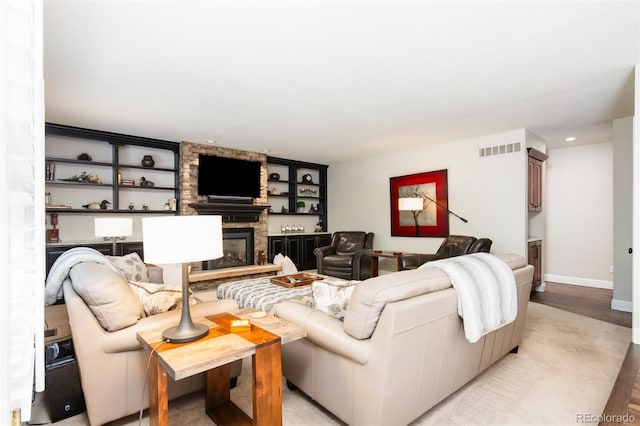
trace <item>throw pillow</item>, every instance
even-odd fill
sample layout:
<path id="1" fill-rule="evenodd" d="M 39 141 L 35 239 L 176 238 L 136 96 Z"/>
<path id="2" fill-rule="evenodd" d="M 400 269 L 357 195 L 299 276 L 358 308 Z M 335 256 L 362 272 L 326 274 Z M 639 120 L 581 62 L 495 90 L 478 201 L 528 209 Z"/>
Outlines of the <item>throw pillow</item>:
<path id="1" fill-rule="evenodd" d="M 315 303 L 316 309 L 328 314 L 342 321 L 344 318 L 352 293 L 356 286 L 360 281 L 354 280 L 350 281 L 327 279 L 319 281 L 314 281 L 312 285 L 312 291 Z"/>
<path id="2" fill-rule="evenodd" d="M 123 277 L 107 265 L 91 262 L 82 262 L 75 265 L 70 271 L 70 276 L 73 288 L 86 304 L 103 328 L 108 331 L 115 331 L 135 324 L 144 314 L 142 306 Z"/>
<path id="3" fill-rule="evenodd" d="M 146 315 L 149 316 L 168 311 L 182 305 L 182 289 L 162 284 L 152 283 L 146 282 L 130 281 L 129 285 L 140 302 Z M 189 304 L 195 304 L 197 302 L 190 289 L 189 292 Z"/>
<path id="4" fill-rule="evenodd" d="M 281 265 L 282 269 L 275 274 L 279 276 L 294 274 L 298 272 L 296 265 L 293 262 L 288 256 L 284 256 L 280 253 L 275 256 L 273 261 L 274 265 Z"/>
<path id="5" fill-rule="evenodd" d="M 111 261 L 121 270 L 127 281 L 149 282 L 149 274 L 146 266 L 138 254 L 134 252 L 124 256 L 105 256 Z"/>

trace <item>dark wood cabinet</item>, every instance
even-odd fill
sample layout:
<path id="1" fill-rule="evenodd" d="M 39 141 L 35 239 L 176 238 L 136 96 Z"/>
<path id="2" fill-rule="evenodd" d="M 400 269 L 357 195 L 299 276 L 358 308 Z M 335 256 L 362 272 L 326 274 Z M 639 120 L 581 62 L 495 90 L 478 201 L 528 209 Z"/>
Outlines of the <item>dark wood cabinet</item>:
<path id="1" fill-rule="evenodd" d="M 542 211 L 543 176 L 543 163 L 549 156 L 533 148 L 528 148 L 528 210 L 536 212 Z"/>
<path id="2" fill-rule="evenodd" d="M 534 272 L 532 284 L 532 291 L 542 283 L 542 240 L 533 240 L 528 242 L 528 263 L 534 266 Z"/>
<path id="3" fill-rule="evenodd" d="M 299 270 L 316 269 L 316 262 L 314 249 L 318 247 L 329 245 L 331 236 L 330 234 L 303 234 L 301 235 L 281 235 L 268 237 L 268 258 L 271 262 L 276 254 L 280 253 L 289 257 L 294 263 Z"/>
<path id="4" fill-rule="evenodd" d="M 139 255 L 141 259 L 144 259 L 143 244 L 140 240 L 135 242 L 121 242 L 116 244 L 116 253 L 113 253 L 113 247 L 112 243 L 97 243 L 75 244 L 53 245 L 48 245 L 46 248 L 46 273 L 48 274 L 51 267 L 62 254 L 68 250 L 77 247 L 88 247 L 96 250 L 105 255 L 112 255 L 123 256 L 135 252 Z"/>

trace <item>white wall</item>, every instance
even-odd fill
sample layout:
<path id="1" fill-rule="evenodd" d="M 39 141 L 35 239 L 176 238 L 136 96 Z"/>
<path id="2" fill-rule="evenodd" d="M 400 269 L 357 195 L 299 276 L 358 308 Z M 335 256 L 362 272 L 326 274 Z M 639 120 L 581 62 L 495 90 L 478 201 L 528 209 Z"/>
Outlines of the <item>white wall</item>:
<path id="1" fill-rule="evenodd" d="M 367 158 L 357 161 L 331 165 L 328 174 L 328 185 L 329 231 L 350 230 L 364 230 L 375 232 L 374 248 L 388 250 L 425 253 L 435 252 L 443 238 L 407 237 L 391 237 L 390 232 L 390 201 L 389 178 L 397 176 L 443 169 L 448 169 L 448 193 L 449 209 L 468 220 L 465 224 L 453 215 L 449 217 L 450 233 L 486 237 L 493 239 L 492 252 L 511 252 L 526 256 L 527 223 L 526 202 L 526 157 L 524 128 L 512 131 L 432 146 L 382 157 Z M 520 152 L 480 158 L 478 151 L 482 148 L 520 142 Z M 381 268 L 386 269 L 389 265 L 381 264 Z"/>
<path id="2" fill-rule="evenodd" d="M 612 288 L 612 274 L 609 267 L 613 264 L 613 146 L 611 142 L 548 150 L 549 158 L 546 162 L 546 228 L 545 243 L 546 281 L 606 288 Z"/>

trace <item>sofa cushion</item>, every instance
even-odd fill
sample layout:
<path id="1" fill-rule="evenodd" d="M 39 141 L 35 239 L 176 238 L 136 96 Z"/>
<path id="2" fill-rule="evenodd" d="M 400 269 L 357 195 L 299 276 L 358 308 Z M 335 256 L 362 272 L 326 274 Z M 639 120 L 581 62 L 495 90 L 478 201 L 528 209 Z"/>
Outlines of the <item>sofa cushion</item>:
<path id="1" fill-rule="evenodd" d="M 138 254 L 134 252 L 123 256 L 105 256 L 111 261 L 121 270 L 124 276 L 128 281 L 149 282 L 149 275 L 147 267 Z"/>
<path id="2" fill-rule="evenodd" d="M 356 339 L 367 339 L 372 335 L 385 304 L 452 287 L 449 278 L 443 271 L 436 269 L 417 269 L 398 272 L 377 277 L 366 280 L 355 286 L 344 319 L 344 331 Z"/>
<path id="3" fill-rule="evenodd" d="M 316 309 L 328 314 L 340 320 L 343 320 L 351 295 L 355 287 L 360 281 L 356 280 L 348 281 L 328 278 L 326 279 L 314 281 L 312 285 L 312 291 Z"/>
<path id="4" fill-rule="evenodd" d="M 70 271 L 70 276 L 73 288 L 84 301 L 104 329 L 108 331 L 115 331 L 135 324 L 144 314 L 143 307 L 129 286 L 127 280 L 106 265 L 93 262 L 82 262 L 75 265 Z"/>
<path id="5" fill-rule="evenodd" d="M 182 301 L 182 289 L 167 285 L 147 282 L 129 281 L 129 285 L 140 302 L 147 316 L 155 315 L 161 313 L 171 310 L 181 305 Z M 189 289 L 189 305 L 196 304 L 195 298 Z"/>

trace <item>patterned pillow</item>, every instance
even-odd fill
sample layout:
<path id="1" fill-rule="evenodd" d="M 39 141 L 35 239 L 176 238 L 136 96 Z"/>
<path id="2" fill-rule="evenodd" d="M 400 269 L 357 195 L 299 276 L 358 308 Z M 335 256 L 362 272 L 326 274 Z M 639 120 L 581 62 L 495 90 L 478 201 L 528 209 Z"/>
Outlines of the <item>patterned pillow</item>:
<path id="1" fill-rule="evenodd" d="M 161 284 L 145 282 L 129 281 L 129 285 L 141 303 L 144 311 L 147 316 L 151 316 L 160 313 L 174 309 L 182 304 L 182 291 L 180 287 L 176 288 L 165 284 Z M 189 292 L 189 304 L 195 304 L 197 302 L 190 289 Z"/>
<path id="2" fill-rule="evenodd" d="M 352 293 L 356 286 L 360 281 L 354 280 L 350 281 L 329 279 L 322 280 L 313 282 L 312 286 L 312 290 L 315 303 L 316 309 L 328 314 L 342 321 L 344 317 Z"/>
<path id="3" fill-rule="evenodd" d="M 111 261 L 120 269 L 124 276 L 128 281 L 149 282 L 149 274 L 146 265 L 136 252 L 123 256 L 105 256 Z"/>

